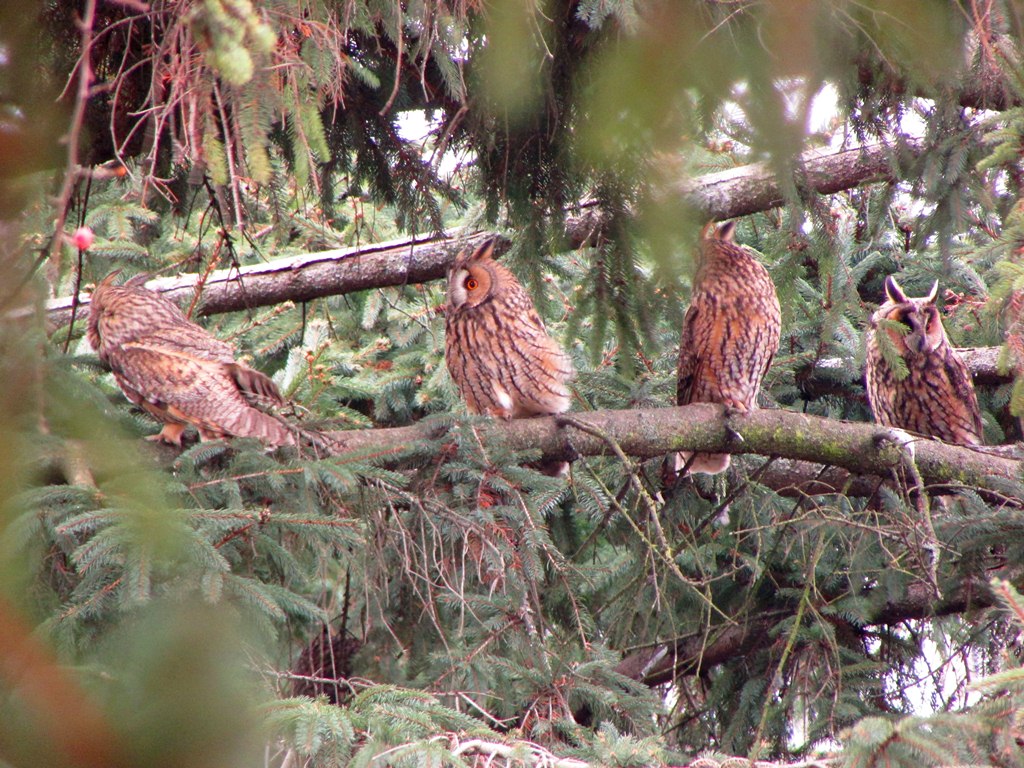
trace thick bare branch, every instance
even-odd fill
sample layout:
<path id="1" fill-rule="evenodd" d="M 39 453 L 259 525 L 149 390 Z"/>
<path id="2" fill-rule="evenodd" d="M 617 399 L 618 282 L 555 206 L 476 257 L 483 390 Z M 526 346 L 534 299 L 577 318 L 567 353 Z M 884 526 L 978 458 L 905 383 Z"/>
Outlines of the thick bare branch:
<path id="1" fill-rule="evenodd" d="M 487 232 L 467 233 L 458 230 L 446 238 L 411 237 L 366 246 L 334 250 L 281 259 L 262 264 L 214 271 L 203 278 L 194 274 L 152 279 L 145 286 L 185 305 L 190 303 L 198 285 L 201 295 L 198 312 L 207 315 L 243 310 L 291 301 L 298 302 L 372 288 L 425 282 L 443 277 L 458 248 L 474 246 L 495 235 Z M 46 306 L 48 327 L 59 327 L 70 319 L 71 296 L 49 301 Z M 81 295 L 80 307 L 89 303 L 89 295 Z"/>
<path id="2" fill-rule="evenodd" d="M 959 348 L 958 352 L 970 369 L 975 383 L 986 385 L 996 385 L 1012 381 L 1014 377 L 1013 371 L 1002 371 L 998 364 L 1000 353 L 1000 347 L 980 347 L 976 348 Z"/>
<path id="3" fill-rule="evenodd" d="M 485 444 L 501 444 L 517 450 L 538 449 L 547 459 L 571 459 L 575 456 L 612 455 L 614 443 L 626 454 L 644 460 L 680 450 L 760 454 L 839 468 L 853 475 L 871 475 L 887 479 L 908 460 L 913 460 L 928 486 L 967 486 L 999 496 L 1013 497 L 1019 493 L 1018 481 L 1024 471 L 1024 462 L 976 449 L 950 445 L 865 423 L 850 423 L 781 410 L 760 410 L 730 419 L 727 426 L 720 406 L 700 404 L 682 407 L 635 410 L 610 410 L 507 422 L 484 420 L 474 427 Z M 373 456 L 384 465 L 399 466 L 410 445 L 442 435 L 445 428 L 428 421 L 408 427 L 328 433 L 337 453 L 357 452 Z M 827 469 L 814 492 L 821 493 L 844 478 Z M 574 421 L 583 425 L 586 431 L 572 425 Z"/>
<path id="4" fill-rule="evenodd" d="M 767 163 L 757 163 L 678 182 L 676 189 L 704 218 L 720 220 L 747 215 L 777 207 L 785 202 L 782 185 L 779 184 L 775 170 Z M 796 165 L 795 181 L 800 188 L 827 195 L 867 183 L 897 178 L 896 148 L 886 143 L 876 143 L 837 151 L 826 149 L 812 150 L 803 154 Z M 906 157 L 919 155 L 924 145 L 919 139 L 907 139 L 905 147 Z"/>
<path id="5" fill-rule="evenodd" d="M 341 249 L 276 260 L 269 263 L 215 271 L 204 278 L 192 274 L 152 280 L 146 286 L 189 304 L 200 280 L 202 297 L 198 312 L 206 315 L 254 308 L 290 301 L 298 302 L 372 288 L 424 282 L 444 277 L 457 249 L 474 245 L 497 233 L 456 231 L 445 237 L 412 237 L 364 247 Z M 779 206 L 784 198 L 774 172 L 767 164 L 757 163 L 681 182 L 675 190 L 705 219 L 726 219 Z M 880 143 L 836 152 L 817 150 L 805 154 L 797 165 L 798 184 L 826 195 L 869 182 L 894 178 L 893 147 Z M 588 241 L 601 224 L 600 212 L 591 204 L 567 222 L 567 239 L 576 246 Z M 55 329 L 70 322 L 72 297 L 63 297 L 47 302 L 47 325 Z M 909 142 L 910 152 L 920 151 L 919 143 Z M 89 303 L 88 295 L 79 298 L 81 308 Z"/>

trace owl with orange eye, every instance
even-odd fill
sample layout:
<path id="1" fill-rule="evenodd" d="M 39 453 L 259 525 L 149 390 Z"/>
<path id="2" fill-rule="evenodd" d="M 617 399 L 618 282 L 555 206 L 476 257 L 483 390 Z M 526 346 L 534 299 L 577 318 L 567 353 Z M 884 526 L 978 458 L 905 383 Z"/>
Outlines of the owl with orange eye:
<path id="1" fill-rule="evenodd" d="M 505 419 L 552 415 L 566 412 L 571 404 L 568 383 L 574 373 L 571 360 L 548 334 L 530 298 L 512 272 L 493 258 L 495 241 L 491 240 L 470 252 L 459 253 L 450 271 L 447 294 L 445 355 L 447 367 L 470 412 Z"/>

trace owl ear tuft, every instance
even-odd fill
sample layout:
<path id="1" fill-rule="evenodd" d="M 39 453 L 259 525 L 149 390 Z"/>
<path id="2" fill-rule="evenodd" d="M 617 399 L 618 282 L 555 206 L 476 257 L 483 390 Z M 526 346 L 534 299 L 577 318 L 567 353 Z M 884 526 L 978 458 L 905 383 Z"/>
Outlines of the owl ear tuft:
<path id="1" fill-rule="evenodd" d="M 151 275 L 148 273 L 141 273 L 128 279 L 124 284 L 125 286 L 134 287 L 142 287 L 150 279 Z"/>
<path id="2" fill-rule="evenodd" d="M 93 289 L 93 293 L 107 287 L 111 286 L 116 277 L 123 271 L 119 268 L 111 272 L 98 283 L 97 283 Z"/>
<path id="3" fill-rule="evenodd" d="M 933 285 L 928 295 L 924 299 L 926 303 L 930 304 L 934 304 L 936 301 L 938 293 L 938 282 L 937 280 L 933 282 Z"/>
<path id="4" fill-rule="evenodd" d="M 475 261 L 476 260 L 493 259 L 494 255 L 494 251 L 497 243 L 497 238 L 494 237 L 489 239 L 479 246 L 474 252 L 471 258 Z"/>
<path id="5" fill-rule="evenodd" d="M 906 303 L 908 300 L 905 293 L 894 277 L 890 275 L 886 277 L 884 285 L 885 292 L 887 299 L 895 303 Z"/>
<path id="6" fill-rule="evenodd" d="M 721 240 L 727 242 L 733 242 L 735 234 L 736 221 L 729 221 L 719 226 L 713 220 L 706 224 L 702 230 L 702 239 L 707 240 L 712 239 Z"/>
<path id="7" fill-rule="evenodd" d="M 498 237 L 493 237 L 488 239 L 471 251 L 465 250 L 459 252 L 454 261 L 451 270 L 451 275 L 460 269 L 464 268 L 471 263 L 487 259 L 493 259 L 493 254 Z"/>

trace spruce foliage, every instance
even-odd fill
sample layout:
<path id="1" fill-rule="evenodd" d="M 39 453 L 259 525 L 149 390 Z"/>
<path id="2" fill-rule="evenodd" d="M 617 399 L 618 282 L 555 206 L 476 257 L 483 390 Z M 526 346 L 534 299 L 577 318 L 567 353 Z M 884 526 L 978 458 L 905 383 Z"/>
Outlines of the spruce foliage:
<path id="1" fill-rule="evenodd" d="M 771 761 L 806 759 L 842 744 L 832 766 L 1019 763 L 1021 499 L 964 488 L 922 490 L 894 468 L 895 482 L 812 495 L 772 481 L 779 457 L 743 456 L 728 474 L 663 485 L 660 458 L 580 457 L 567 478 L 536 472 L 539 453 L 481 439 L 482 417 L 468 416 L 444 368 L 444 282 L 383 288 L 203 318 L 199 292 L 186 311 L 279 385 L 303 426 L 348 430 L 430 424 L 430 435 L 392 457 L 303 447 L 268 450 L 254 440 L 188 442 L 181 451 L 142 442 L 157 426 L 128 402 L 83 339 L 84 315 L 48 336 L 39 311 L 11 314 L 0 330 L 6 461 L 0 463 L 0 632 L 39 652 L 24 679 L 0 672 L 0 764 L 82 764 L 39 737 L 61 712 L 58 695 L 37 697 L 30 681 L 58 679 L 93 711 L 113 755 L 105 764 L 267 765 L 660 765 L 732 755 Z M 760 405 L 855 421 L 870 420 L 862 387 L 863 331 L 890 274 L 915 295 L 940 280 L 944 324 L 956 345 L 1000 346 L 1001 383 L 979 388 L 990 443 L 1020 439 L 1024 358 L 1020 213 L 1021 81 L 1010 4 L 976 3 L 809 4 L 797 15 L 785 4 L 570 2 L 520 4 L 157 0 L 146 5 L 100 4 L 88 61 L 105 84 L 87 104 L 88 163 L 124 169 L 78 177 L 59 219 L 90 227 L 97 237 L 83 255 L 53 239 L 54 202 L 41 196 L 23 207 L 19 258 L 2 263 L 4 312 L 121 273 L 194 274 L 449 227 L 500 228 L 512 243 L 508 262 L 575 363 L 573 411 L 669 406 L 674 398 L 679 327 L 689 292 L 699 216 L 675 188 L 681 179 L 763 161 L 783 179 L 781 198 L 740 218 L 737 240 L 757 250 L 776 283 L 783 310 L 782 345 L 765 382 Z M 824 197 L 803 184 L 798 153 L 851 139 L 891 142 L 893 177 Z M 68 77 L 82 45 L 72 12 L 52 2 L 43 8 L 43 67 L 53 82 Z M 837 100 L 834 122 L 806 133 L 814 95 Z M 424 109 L 430 135 L 423 145 L 403 135 L 400 115 Z M 565 232 L 568 218 L 596 209 L 585 236 Z M 0 63 L 0 90 L 17 81 L 15 66 Z M 441 160 L 462 153 L 472 159 L 449 175 Z M 904 139 L 917 126 L 923 150 Z"/>

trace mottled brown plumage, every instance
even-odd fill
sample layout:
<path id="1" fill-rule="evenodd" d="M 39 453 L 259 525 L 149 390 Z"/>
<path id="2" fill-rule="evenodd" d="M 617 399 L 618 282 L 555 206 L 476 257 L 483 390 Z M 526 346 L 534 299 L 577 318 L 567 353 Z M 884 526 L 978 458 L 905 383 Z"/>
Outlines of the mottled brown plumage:
<path id="1" fill-rule="evenodd" d="M 779 346 L 781 323 L 780 307 L 774 285 L 767 271 L 751 251 L 733 242 L 735 224 L 730 222 L 716 229 L 712 223 L 704 229 L 698 254 L 690 306 L 683 321 L 677 375 L 677 404 L 718 403 L 725 405 L 727 413 L 744 413 L 757 407 L 756 399 L 763 379 Z M 729 454 L 697 454 L 691 463 L 690 471 L 713 474 L 725 470 L 729 464 Z M 677 469 L 689 459 L 690 453 L 681 453 Z"/>
<path id="2" fill-rule="evenodd" d="M 570 395 L 567 385 L 574 371 L 570 359 L 547 333 L 528 295 L 512 273 L 492 258 L 493 246 L 492 240 L 469 254 L 460 254 L 450 271 L 447 296 L 445 357 L 448 369 L 471 413 L 486 414 L 505 419 L 557 414 L 569 410 Z"/>
<path id="3" fill-rule="evenodd" d="M 295 444 L 295 435 L 279 420 L 254 406 L 284 404 L 275 384 L 265 375 L 235 361 L 233 348 L 186 318 L 175 303 L 141 286 L 144 279 L 134 278 L 119 286 L 113 284 L 116 271 L 98 284 L 92 295 L 87 336 L 102 361 L 109 366 L 125 395 L 164 425 L 160 433 L 150 438 L 179 445 L 186 425 L 196 425 L 202 440 L 228 436 L 255 437 L 271 445 Z"/>
<path id="4" fill-rule="evenodd" d="M 937 282 L 924 298 L 908 298 L 894 278 L 888 277 L 885 282 L 886 300 L 872 316 L 867 333 L 866 346 L 866 385 L 871 409 L 878 423 L 938 438 L 948 442 L 966 445 L 980 445 L 983 441 L 981 414 L 969 369 L 949 343 L 936 304 Z M 883 356 L 881 334 L 885 334 L 893 353 L 903 358 L 908 374 L 901 380 Z M 904 335 L 892 323 L 902 323 L 908 330 Z"/>

